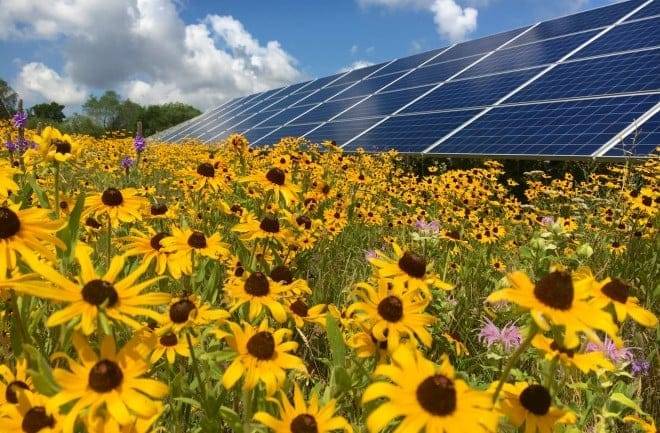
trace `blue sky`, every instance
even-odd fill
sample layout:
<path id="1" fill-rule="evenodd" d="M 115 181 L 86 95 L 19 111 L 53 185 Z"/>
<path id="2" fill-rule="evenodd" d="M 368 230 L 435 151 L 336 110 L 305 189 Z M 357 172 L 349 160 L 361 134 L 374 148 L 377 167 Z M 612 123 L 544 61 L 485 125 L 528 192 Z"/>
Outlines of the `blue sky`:
<path id="1" fill-rule="evenodd" d="M 226 98 L 278 86 L 311 77 L 328 75 L 354 64 L 375 63 L 443 46 L 455 41 L 480 37 L 546 19 L 613 3 L 609 0 L 370 0 L 301 1 L 287 0 L 268 1 L 228 0 L 220 1 L 176 0 L 68 0 L 51 3 L 41 0 L 0 0 L 0 76 L 19 90 L 29 104 L 53 99 L 76 109 L 89 94 L 111 88 L 141 103 L 155 103 L 179 99 L 205 109 Z"/>

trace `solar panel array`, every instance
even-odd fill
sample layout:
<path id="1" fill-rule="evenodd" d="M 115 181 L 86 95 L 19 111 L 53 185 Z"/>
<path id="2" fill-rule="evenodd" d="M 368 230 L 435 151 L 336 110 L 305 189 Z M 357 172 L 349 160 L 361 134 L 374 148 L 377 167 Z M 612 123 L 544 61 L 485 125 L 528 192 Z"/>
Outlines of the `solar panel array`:
<path id="1" fill-rule="evenodd" d="M 171 142 L 194 138 L 209 143 L 221 140 L 235 132 L 243 133 L 255 146 L 271 144 L 286 136 L 303 136 L 315 142 L 333 140 L 348 152 L 363 148 L 368 151 L 397 150 L 401 152 L 437 154 L 447 156 L 491 156 L 573 158 L 640 156 L 647 155 L 660 145 L 660 0 L 631 0 L 388 62 L 231 100 L 187 122 L 159 134 L 159 139 Z"/>

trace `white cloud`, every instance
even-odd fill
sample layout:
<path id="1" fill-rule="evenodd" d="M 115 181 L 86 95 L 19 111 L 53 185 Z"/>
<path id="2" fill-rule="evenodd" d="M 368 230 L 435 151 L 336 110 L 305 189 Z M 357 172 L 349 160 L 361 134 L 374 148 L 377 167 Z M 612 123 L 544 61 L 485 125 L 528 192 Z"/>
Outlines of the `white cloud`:
<path id="1" fill-rule="evenodd" d="M 435 0 L 431 7 L 438 33 L 442 35 L 452 42 L 456 42 L 464 40 L 468 34 L 476 30 L 478 13 L 477 9 L 470 7 L 463 8 L 453 0 Z"/>
<path id="2" fill-rule="evenodd" d="M 342 73 L 370 66 L 371 66 L 375 63 L 365 60 L 358 60 L 345 67 L 340 69 L 337 73 Z"/>
<path id="3" fill-rule="evenodd" d="M 82 86 L 77 85 L 68 77 L 64 77 L 59 74 L 42 63 L 33 62 L 23 66 L 16 80 L 16 88 L 20 95 L 24 97 L 28 101 L 41 100 L 55 101 L 65 105 L 77 105 L 83 102 L 88 94 L 88 90 Z"/>
<path id="4" fill-rule="evenodd" d="M 359 48 L 358 45 L 355 44 L 351 46 L 350 50 L 349 50 L 351 55 L 355 55 L 358 51 Z"/>
<path id="5" fill-rule="evenodd" d="M 478 10 L 474 7 L 469 6 L 463 7 L 454 0 L 357 0 L 362 7 L 375 6 L 380 6 L 393 9 L 396 8 L 411 8 L 419 10 L 426 10 L 432 14 L 438 33 L 444 38 L 452 42 L 462 41 L 477 28 L 477 22 Z M 484 1 L 485 0 L 477 0 L 477 4 Z"/>
<path id="6" fill-rule="evenodd" d="M 0 39 L 53 39 L 62 40 L 64 67 L 58 76 L 81 88 L 103 90 L 111 88 L 119 90 L 138 102 L 151 103 L 173 100 L 188 102 L 204 109 L 227 98 L 264 90 L 304 79 L 298 68 L 296 60 L 275 41 L 260 42 L 251 35 L 238 20 L 230 16 L 209 15 L 197 23 L 188 25 L 181 20 L 173 0 L 71 0 L 55 2 L 46 2 L 42 0 L 0 0 Z"/>

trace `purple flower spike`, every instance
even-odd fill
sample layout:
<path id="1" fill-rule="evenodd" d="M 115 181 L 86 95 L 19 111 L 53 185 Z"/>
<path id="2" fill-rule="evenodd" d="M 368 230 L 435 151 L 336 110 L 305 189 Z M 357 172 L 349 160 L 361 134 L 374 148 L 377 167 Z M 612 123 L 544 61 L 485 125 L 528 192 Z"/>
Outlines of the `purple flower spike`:
<path id="1" fill-rule="evenodd" d="M 137 153 L 139 153 L 143 152 L 146 148 L 146 142 L 145 138 L 140 135 L 136 135 L 134 139 L 134 147 Z"/>
<path id="2" fill-rule="evenodd" d="M 125 156 L 121 161 L 120 163 L 121 165 L 124 169 L 128 169 L 134 165 L 135 161 L 134 159 L 128 156 Z"/>
<path id="3" fill-rule="evenodd" d="M 26 125 L 28 116 L 26 115 L 28 114 L 23 111 L 18 111 L 13 115 L 12 119 L 12 123 L 15 128 L 24 128 Z"/>

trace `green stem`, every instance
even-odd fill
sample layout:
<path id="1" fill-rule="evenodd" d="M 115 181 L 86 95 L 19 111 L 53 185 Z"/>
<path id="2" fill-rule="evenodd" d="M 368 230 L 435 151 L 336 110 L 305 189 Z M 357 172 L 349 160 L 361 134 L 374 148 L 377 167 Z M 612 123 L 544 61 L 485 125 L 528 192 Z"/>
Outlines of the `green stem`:
<path id="1" fill-rule="evenodd" d="M 499 395 L 504 384 L 508 379 L 509 375 L 511 371 L 522 354 L 529 346 L 531 342 L 534 337 L 538 332 L 538 327 L 533 321 L 528 334 L 526 338 L 518 348 L 512 355 L 508 361 L 501 376 L 497 387 L 493 395 L 493 402 L 496 402 Z"/>
<path id="2" fill-rule="evenodd" d="M 202 379 L 197 360 L 195 355 L 191 337 L 190 332 L 186 332 L 186 337 L 190 352 L 192 362 L 193 370 L 198 381 L 201 397 L 202 401 L 201 402 L 203 407 L 207 406 L 206 405 L 206 401 L 207 397 L 205 385 L 204 381 Z"/>
<path id="3" fill-rule="evenodd" d="M 191 288 L 191 292 L 192 294 L 196 294 L 196 282 L 195 273 L 196 269 L 195 262 L 196 258 L 195 251 L 194 248 L 191 253 L 191 259 L 192 267 L 190 280 Z"/>
<path id="4" fill-rule="evenodd" d="M 11 301 L 11 305 L 14 317 L 21 336 L 24 343 L 31 344 L 31 340 L 29 335 L 27 332 L 21 317 L 20 311 L 17 300 L 17 296 L 15 292 L 12 292 Z"/>
<path id="5" fill-rule="evenodd" d="M 106 248 L 107 262 L 109 268 L 111 262 L 112 244 L 112 222 L 108 214 L 107 236 L 108 237 L 107 242 L 107 250 Z"/>
<path id="6" fill-rule="evenodd" d="M 548 370 L 548 373 L 546 377 L 546 382 L 545 386 L 548 391 L 548 392 L 552 393 L 552 391 L 553 385 L 555 381 L 554 380 L 558 365 L 559 357 L 560 356 L 555 356 L 552 360 Z"/>
<path id="7" fill-rule="evenodd" d="M 60 166 L 59 162 L 55 161 L 55 177 L 54 181 L 55 197 L 54 210 L 55 208 L 56 217 L 59 218 L 60 214 L 60 202 L 59 198 L 60 194 Z"/>

